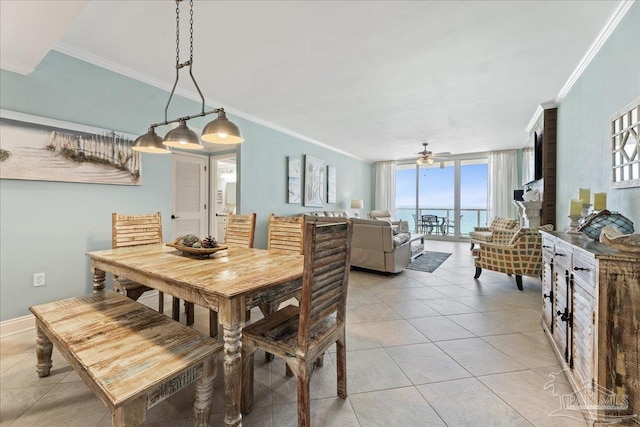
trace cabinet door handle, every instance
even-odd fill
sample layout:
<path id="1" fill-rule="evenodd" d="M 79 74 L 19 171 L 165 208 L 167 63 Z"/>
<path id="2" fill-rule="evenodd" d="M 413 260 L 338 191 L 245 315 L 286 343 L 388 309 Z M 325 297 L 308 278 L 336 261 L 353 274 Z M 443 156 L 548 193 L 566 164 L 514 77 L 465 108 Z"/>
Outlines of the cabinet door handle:
<path id="1" fill-rule="evenodd" d="M 559 253 L 554 253 L 554 256 L 565 256 L 565 254 Z"/>
<path id="2" fill-rule="evenodd" d="M 547 248 L 547 249 L 552 247 L 550 246 L 544 245 L 541 247 L 546 248 Z"/>
<path id="3" fill-rule="evenodd" d="M 177 219 L 181 217 L 172 214 L 171 217 L 171 219 Z"/>
<path id="4" fill-rule="evenodd" d="M 576 271 L 589 271 L 589 269 L 587 268 L 578 267 L 574 267 L 573 270 Z"/>
<path id="5" fill-rule="evenodd" d="M 553 297 L 553 292 L 551 291 L 548 296 L 545 292 L 543 295 L 543 299 L 548 298 L 551 300 Z"/>

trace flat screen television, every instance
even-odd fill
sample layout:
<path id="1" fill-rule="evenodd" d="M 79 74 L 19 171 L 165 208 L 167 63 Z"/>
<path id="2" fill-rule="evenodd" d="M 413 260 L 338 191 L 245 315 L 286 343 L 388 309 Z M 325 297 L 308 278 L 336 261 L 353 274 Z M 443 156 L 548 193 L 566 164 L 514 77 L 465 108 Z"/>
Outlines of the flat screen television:
<path id="1" fill-rule="evenodd" d="M 542 179 L 542 158 L 543 150 L 542 152 L 543 137 L 542 133 L 538 132 L 534 132 L 534 180 Z"/>

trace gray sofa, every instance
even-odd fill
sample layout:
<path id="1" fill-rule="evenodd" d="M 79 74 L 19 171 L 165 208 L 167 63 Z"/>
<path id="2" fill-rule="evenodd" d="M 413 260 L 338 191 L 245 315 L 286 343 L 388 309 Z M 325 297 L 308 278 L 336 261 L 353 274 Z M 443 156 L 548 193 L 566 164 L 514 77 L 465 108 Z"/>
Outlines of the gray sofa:
<path id="1" fill-rule="evenodd" d="M 351 266 L 391 273 L 398 273 L 404 270 L 410 262 L 411 252 L 410 233 L 395 233 L 391 222 L 381 220 L 353 218 L 353 230 L 351 256 Z"/>

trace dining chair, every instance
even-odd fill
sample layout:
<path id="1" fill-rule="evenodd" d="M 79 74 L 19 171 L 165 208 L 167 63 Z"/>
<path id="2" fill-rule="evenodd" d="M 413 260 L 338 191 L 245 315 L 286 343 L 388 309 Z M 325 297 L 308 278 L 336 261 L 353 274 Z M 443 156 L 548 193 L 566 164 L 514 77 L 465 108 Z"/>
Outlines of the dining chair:
<path id="1" fill-rule="evenodd" d="M 431 235 L 435 231 L 436 234 L 439 234 L 439 227 L 438 216 L 430 214 L 426 214 L 421 216 L 421 220 L 424 233 Z"/>
<path id="2" fill-rule="evenodd" d="M 300 306 L 289 305 L 243 329 L 242 340 L 242 413 L 251 412 L 253 400 L 254 352 L 260 348 L 284 359 L 286 363 L 297 379 L 298 411 L 298 427 L 310 425 L 310 395 L 309 380 L 317 361 L 336 342 L 337 393 L 340 398 L 346 399 L 347 393 L 345 322 L 346 303 L 350 262 L 350 251 L 352 231 L 352 222 L 348 220 L 340 223 L 307 223 L 305 228 L 304 251 L 304 266 Z"/>
<path id="3" fill-rule="evenodd" d="M 272 213 L 269 218 L 268 235 L 268 244 L 267 249 L 273 249 L 290 251 L 303 254 L 304 222 L 304 215 L 292 216 L 276 216 Z"/>
<path id="4" fill-rule="evenodd" d="M 160 212 L 152 214 L 122 215 L 114 212 L 112 215 L 112 249 L 134 246 L 162 243 L 162 221 Z M 134 300 L 138 300 L 143 293 L 154 289 L 120 276 L 114 275 L 113 280 L 113 286 L 115 291 L 124 295 Z M 164 308 L 164 294 L 158 291 L 158 311 L 163 314 Z M 173 315 L 175 319 L 176 314 L 174 309 Z"/>
<path id="5" fill-rule="evenodd" d="M 254 242 L 256 218 L 256 213 L 250 214 L 229 214 L 227 218 L 227 226 L 225 234 L 225 244 L 229 247 L 233 247 L 254 248 Z M 214 337 L 218 335 L 218 314 L 215 310 L 210 310 L 209 315 L 209 320 L 210 336 Z M 250 308 L 246 312 L 246 320 L 250 320 Z"/>

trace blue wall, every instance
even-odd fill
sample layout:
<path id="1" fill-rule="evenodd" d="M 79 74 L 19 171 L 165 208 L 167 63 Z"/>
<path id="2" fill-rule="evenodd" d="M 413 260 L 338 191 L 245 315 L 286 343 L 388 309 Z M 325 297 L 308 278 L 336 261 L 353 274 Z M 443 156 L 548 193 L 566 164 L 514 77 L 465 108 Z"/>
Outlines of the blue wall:
<path id="1" fill-rule="evenodd" d="M 165 236 L 170 236 L 171 194 L 171 157 L 143 154 L 143 185 L 127 186 L 10 180 L 0 180 L 0 321 L 26 315 L 30 305 L 91 292 L 91 278 L 86 252 L 111 247 L 111 212 L 135 213 L 160 211 L 163 216 Z M 162 120 L 168 93 L 137 81 L 56 52 L 50 52 L 31 74 L 24 76 L 2 70 L 0 74 L 0 108 L 9 110 L 134 134 L 144 133 L 149 124 Z M 246 140 L 240 147 L 239 163 L 241 192 L 239 205 L 243 212 L 257 212 L 256 247 L 266 247 L 266 220 L 269 213 L 294 214 L 313 209 L 286 203 L 286 156 L 310 154 L 338 167 L 338 206 L 330 205 L 325 209 L 344 208 L 352 196 L 362 197 L 368 207 L 373 199 L 373 166 L 245 120 L 231 117 L 241 128 Z M 199 111 L 200 104 L 175 96 L 168 116 L 173 117 Z M 32 288 L 32 273 L 46 272 L 46 286 Z M 208 120 L 204 118 L 193 122 L 193 127 L 202 128 Z"/>
<path id="2" fill-rule="evenodd" d="M 557 198 L 556 223 L 561 231 L 568 228 L 569 200 L 578 196 L 578 188 L 590 188 L 592 193 L 607 192 L 607 209 L 619 212 L 634 222 L 636 232 L 640 232 L 640 188 L 611 189 L 612 173 L 610 131 L 611 115 L 640 96 L 640 3 L 636 2 L 631 8 L 558 107 L 557 186 Z"/>

